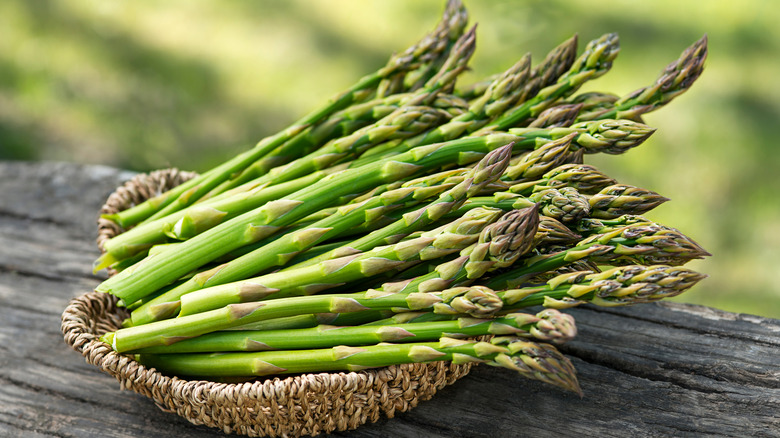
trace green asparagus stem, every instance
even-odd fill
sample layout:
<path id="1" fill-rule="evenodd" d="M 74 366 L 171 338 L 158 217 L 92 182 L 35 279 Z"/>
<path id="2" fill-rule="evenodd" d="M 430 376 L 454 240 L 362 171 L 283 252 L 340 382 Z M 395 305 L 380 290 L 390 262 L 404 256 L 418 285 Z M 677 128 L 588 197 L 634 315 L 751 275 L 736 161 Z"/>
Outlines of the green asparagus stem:
<path id="1" fill-rule="evenodd" d="M 492 77 L 478 95 L 473 98 L 475 104 L 470 112 L 459 116 L 451 122 L 440 127 L 435 132 L 413 138 L 398 144 L 389 144 L 385 147 L 379 147 L 371 150 L 356 163 L 361 165 L 375 156 L 388 156 L 407 151 L 412 147 L 453 138 L 466 133 L 474 132 L 502 114 L 509 106 L 519 104 L 535 96 L 539 89 L 555 83 L 559 76 L 571 67 L 576 56 L 577 37 L 574 36 L 561 44 L 548 54 L 544 60 L 527 75 L 526 68 L 527 56 L 522 58 L 519 62 L 502 74 Z"/>
<path id="2" fill-rule="evenodd" d="M 582 132 L 573 142 L 587 153 L 621 154 L 643 143 L 655 130 L 645 125 L 628 120 L 600 120 L 602 121 L 583 122 L 573 125 L 569 128 L 554 128 L 553 132 L 559 135 L 563 134 L 567 135 L 572 132 Z M 536 128 L 513 128 L 508 132 L 522 137 L 538 135 Z"/>
<path id="3" fill-rule="evenodd" d="M 524 88 L 523 93 L 516 103 L 516 105 L 520 105 L 530 99 L 534 98 L 540 90 L 552 85 L 556 83 L 560 77 L 570 70 L 577 59 L 578 36 L 576 34 L 564 41 L 548 53 L 545 57 L 531 72 L 530 78 Z"/>
<path id="4" fill-rule="evenodd" d="M 639 263 L 644 265 L 657 264 L 681 265 L 693 259 L 701 258 L 711 255 L 690 238 L 675 229 L 651 222 L 637 222 L 598 234 L 594 234 L 578 242 L 576 246 L 550 254 L 532 256 L 508 270 L 482 283 L 493 289 L 505 289 L 522 284 L 535 275 L 562 267 L 574 261 L 587 260 L 603 264 L 620 265 Z"/>
<path id="5" fill-rule="evenodd" d="M 447 164 L 467 164 L 481 158 L 484 154 L 512 142 L 516 137 L 506 134 L 494 134 L 489 136 L 461 139 L 445 143 L 416 148 L 410 152 L 331 175 L 305 189 L 300 190 L 282 199 L 270 202 L 259 208 L 236 217 L 181 243 L 176 252 L 167 251 L 145 260 L 103 282 L 97 287 L 98 291 L 111 293 L 128 302 L 133 302 L 203 265 L 241 246 L 258 241 L 275 233 L 279 229 L 332 204 L 338 197 L 366 191 L 380 184 L 415 176 Z"/>
<path id="6" fill-rule="evenodd" d="M 449 254 L 458 252 L 476 241 L 484 228 L 499 218 L 500 210 L 475 209 L 470 211 L 461 218 L 439 229 L 423 233 L 421 237 L 389 245 L 376 247 L 364 253 L 338 258 L 299 268 L 281 271 L 241 281 L 204 289 L 186 294 L 181 297 L 180 317 L 219 308 L 228 304 L 282 297 L 312 294 L 362 278 L 373 276 L 386 271 L 425 260 L 434 260 Z"/>
<path id="7" fill-rule="evenodd" d="M 380 290 L 395 293 L 425 292 L 441 290 L 457 285 L 467 285 L 488 272 L 511 265 L 521 256 L 531 250 L 534 244 L 539 222 L 538 206 L 534 205 L 520 210 L 513 210 L 507 213 L 497 222 L 489 226 L 481 233 L 478 242 L 462 251 L 459 257 L 436 266 L 430 273 L 408 280 L 384 283 Z"/>
<path id="8" fill-rule="evenodd" d="M 398 143 L 388 143 L 365 152 L 359 159 L 354 162 L 352 166 L 359 166 L 376 159 L 393 155 L 404 152 L 418 146 L 431 144 L 458 138 L 483 126 L 502 112 L 517 99 L 529 75 L 530 67 L 530 56 L 527 55 L 505 72 L 494 80 L 482 96 L 471 103 L 467 112 L 455 117 L 447 123 L 421 134 Z"/>
<path id="9" fill-rule="evenodd" d="M 546 55 L 545 59 L 531 71 L 529 79 L 524 88 L 521 98 L 515 103 L 520 103 L 532 97 L 542 88 L 555 83 L 559 76 L 565 72 L 570 68 L 576 57 L 578 39 L 576 34 L 556 47 Z M 491 84 L 499 77 L 499 73 L 488 77 L 457 91 L 457 95 L 467 100 L 473 100 L 483 95 Z"/>
<path id="10" fill-rule="evenodd" d="M 283 330 L 224 331 L 211 333 L 164 346 L 142 349 L 136 353 L 189 353 L 245 351 L 296 350 L 334 347 L 340 345 L 356 346 L 377 344 L 383 342 L 411 342 L 434 341 L 442 337 L 465 338 L 487 335 L 510 335 L 559 344 L 573 339 L 576 334 L 574 318 L 555 309 L 546 309 L 534 315 L 525 313 L 512 313 L 499 318 L 483 319 L 464 317 L 456 319 L 402 324 L 347 326 L 320 325 L 310 328 Z"/>
<path id="11" fill-rule="evenodd" d="M 550 344 L 536 343 L 515 337 L 502 337 L 492 343 L 453 339 L 444 337 L 437 342 L 398 344 L 385 343 L 378 345 L 359 347 L 339 346 L 328 349 L 275 352 L 271 351 L 207 354 L 168 354 L 162 355 L 142 354 L 137 356 L 138 361 L 146 366 L 156 368 L 167 374 L 186 376 L 259 376 L 298 373 L 333 371 L 355 371 L 406 363 L 422 363 L 446 360 L 457 363 L 481 362 L 494 366 L 512 369 L 525 377 L 543 381 L 577 393 L 581 393 L 573 367 L 569 361 Z"/>
<path id="12" fill-rule="evenodd" d="M 547 172 L 551 169 L 561 165 L 568 155 L 572 141 L 579 135 L 575 131 L 570 134 L 542 145 L 536 149 L 521 156 L 517 161 L 512 163 L 501 177 L 501 181 L 507 181 L 528 180 L 539 177 Z"/>
<path id="13" fill-rule="evenodd" d="M 683 267 L 674 267 L 663 265 L 629 265 L 610 269 L 602 272 L 583 271 L 561 274 L 549 280 L 545 285 L 528 287 L 497 292 L 504 304 L 504 310 L 514 310 L 541 305 L 552 308 L 567 308 L 588 302 L 599 306 L 613 307 L 646 303 L 676 296 L 687 290 L 707 276 Z"/>
<path id="14" fill-rule="evenodd" d="M 423 86 L 435 73 L 439 71 L 453 45 L 461 35 L 467 26 L 468 18 L 467 12 L 460 0 L 448 0 L 441 20 L 434 30 L 425 37 L 422 43 L 418 44 L 419 48 L 413 47 L 406 51 L 420 59 L 420 65 L 414 69 L 400 71 L 396 74 L 384 78 L 377 87 L 376 96 L 382 97 L 405 92 L 413 91 Z"/>
<path id="15" fill-rule="evenodd" d="M 540 215 L 540 220 L 536 237 L 534 238 L 538 245 L 560 245 L 573 243 L 581 240 L 582 236 L 574 232 L 568 227 L 556 219 L 544 215 Z"/>
<path id="16" fill-rule="evenodd" d="M 485 127 L 482 132 L 488 132 L 498 130 L 506 130 L 515 126 L 532 117 L 536 116 L 559 100 L 572 94 L 585 82 L 602 76 L 611 68 L 612 62 L 619 52 L 618 38 L 616 34 L 606 34 L 598 39 L 591 41 L 586 47 L 583 53 L 575 60 L 570 69 L 553 84 L 540 89 L 534 97 L 507 111 L 504 115 Z"/>
<path id="17" fill-rule="evenodd" d="M 428 81 L 424 88 L 408 96 L 402 101 L 399 108 L 374 124 L 364 127 L 345 137 L 333 139 L 321 148 L 288 164 L 271 169 L 267 173 L 254 180 L 255 183 L 278 183 L 305 175 L 313 171 L 326 168 L 338 162 L 348 161 L 367 150 L 383 142 L 407 138 L 430 129 L 447 121 L 451 117 L 448 112 L 428 107 L 427 103 L 436 99 L 437 94 L 457 78 L 467 67 L 468 62 L 475 49 L 475 30 L 471 29 L 456 42 L 447 60 L 438 73 Z M 239 177 L 233 184 L 243 181 L 246 177 Z"/>
<path id="18" fill-rule="evenodd" d="M 598 193 L 589 198 L 589 202 L 591 210 L 591 218 L 610 219 L 614 219 L 626 215 L 640 215 L 645 213 L 665 202 L 670 200 L 652 191 L 623 184 L 614 184 L 603 189 Z"/>
<path id="19" fill-rule="evenodd" d="M 564 223 L 572 223 L 577 221 L 590 214 L 591 208 L 588 200 L 575 189 L 571 187 L 565 187 L 558 189 L 547 189 L 533 194 L 528 198 L 538 203 L 541 207 L 540 214 L 554 218 Z"/>
<path id="20" fill-rule="evenodd" d="M 454 172 L 444 172 L 409 182 L 409 186 L 386 192 L 359 203 L 345 206 L 333 214 L 320 220 L 300 231 L 289 233 L 236 259 L 196 275 L 190 280 L 151 301 L 132 313 L 132 320 L 136 325 L 172 316 L 178 311 L 180 297 L 186 293 L 243 279 L 270 267 L 285 264 L 294 256 L 328 238 L 339 235 L 349 229 L 363 223 L 377 220 L 382 214 L 406 203 L 420 202 L 448 187 L 443 184 Z M 511 147 L 507 146 L 488 153 L 457 185 L 441 195 L 430 207 L 402 219 L 400 224 L 412 231 L 440 217 L 448 211 L 460 205 L 464 197 L 478 190 L 501 175 L 511 152 Z M 314 258 L 300 266 L 308 266 L 318 262 L 352 254 L 357 251 L 353 248 L 329 250 L 324 256 Z M 401 233 L 396 223 L 395 227 L 385 228 L 384 237 L 390 237 Z M 371 234 L 372 242 L 376 243 L 377 234 Z M 374 244 L 361 250 L 373 248 Z"/>
<path id="21" fill-rule="evenodd" d="M 594 194 L 606 187 L 617 183 L 617 181 L 606 175 L 591 165 L 577 164 L 565 164 L 556 167 L 547 172 L 538 180 L 518 183 L 514 181 L 509 189 L 510 192 L 526 196 L 530 195 L 535 192 L 551 188 L 573 187 L 583 194 Z"/>
<path id="22" fill-rule="evenodd" d="M 305 130 L 278 148 L 273 152 L 257 161 L 236 176 L 222 183 L 208 195 L 213 196 L 253 180 L 268 173 L 273 168 L 285 165 L 294 160 L 312 153 L 329 141 L 352 135 L 355 131 L 378 122 L 403 106 L 408 104 L 413 98 L 414 94 L 404 93 L 376 99 L 351 106 L 334 114 L 326 120 Z M 445 112 L 450 118 L 461 114 L 467 110 L 469 104 L 464 100 L 452 95 L 438 92 L 424 101 L 431 107 Z"/>
<path id="23" fill-rule="evenodd" d="M 150 217 L 155 218 L 164 216 L 197 200 L 217 185 L 273 150 L 309 126 L 323 119 L 333 113 L 348 106 L 359 99 L 368 92 L 375 90 L 382 80 L 398 73 L 416 69 L 423 63 L 428 62 L 432 52 L 444 50 L 447 46 L 441 44 L 439 35 L 427 36 L 401 54 L 393 55 L 385 66 L 373 73 L 365 76 L 347 90 L 332 98 L 322 107 L 309 113 L 285 129 L 260 141 L 255 147 L 239 155 L 194 179 L 173 189 L 117 214 L 105 216 L 126 229 Z M 458 2 L 452 2 L 447 8 L 437 31 L 449 33 L 451 24 L 462 22 L 465 11 Z"/>
<path id="24" fill-rule="evenodd" d="M 599 92 L 585 92 L 569 97 L 565 101 L 570 104 L 577 104 L 582 106 L 577 117 L 578 121 L 597 120 L 600 114 L 605 113 L 615 108 L 615 103 L 621 98 L 613 93 Z M 623 118 L 642 123 L 641 117 L 623 117 Z"/>
<path id="25" fill-rule="evenodd" d="M 125 328 L 106 334 L 102 339 L 119 353 L 148 347 L 166 345 L 204 334 L 262 321 L 308 314 L 354 312 L 370 310 L 423 309 L 446 314 L 468 314 L 474 317 L 490 316 L 501 309 L 502 303 L 493 291 L 476 286 L 471 288 L 455 288 L 437 292 L 413 293 L 370 290 L 359 293 L 298 296 L 227 305 L 221 308 Z"/>
<path id="26" fill-rule="evenodd" d="M 595 109 L 580 116 L 580 120 L 611 119 L 611 118 L 639 120 L 641 115 L 655 110 L 665 105 L 688 89 L 702 73 L 707 54 L 707 37 L 706 35 L 684 50 L 680 57 L 667 66 L 653 85 L 636 90 L 621 98 L 610 107 L 601 110 Z"/>
<path id="27" fill-rule="evenodd" d="M 470 177 L 443 194 L 433 202 L 423 207 L 405 214 L 398 220 L 386 226 L 372 232 L 345 245 L 286 269 L 298 268 L 337 257 L 341 254 L 353 254 L 368 250 L 377 246 L 395 242 L 408 235 L 438 220 L 448 213 L 459 208 L 467 199 L 481 192 L 484 188 L 498 179 L 506 170 L 511 154 L 511 147 L 505 146 L 489 153 L 469 173 Z"/>
<path id="28" fill-rule="evenodd" d="M 506 213 L 496 222 L 483 229 L 477 242 L 464 250 L 460 258 L 439 265 L 434 272 L 411 281 L 392 284 L 386 282 L 380 291 L 371 290 L 357 294 L 309 296 L 275 299 L 251 303 L 231 304 L 219 309 L 121 329 L 106 336 L 105 340 L 120 352 L 151 346 L 169 344 L 186 338 L 255 322 L 309 313 L 334 313 L 401 308 L 419 309 L 432 307 L 437 311 L 465 313 L 482 316 L 485 311 L 494 312 L 500 300 L 492 299 L 481 290 L 464 288 L 425 294 L 410 294 L 416 291 L 424 292 L 441 291 L 455 282 L 470 282 L 490 270 L 511 265 L 519 256 L 529 251 L 533 243 L 537 229 L 538 217 L 536 207 Z M 262 294 L 264 290 L 261 286 L 257 292 Z"/>
<path id="29" fill-rule="evenodd" d="M 573 124 L 577 117 L 583 106 L 582 104 L 563 104 L 551 107 L 541 112 L 528 126 L 530 128 L 542 128 L 563 127 L 567 127 Z"/>
<path id="30" fill-rule="evenodd" d="M 169 237 L 188 238 L 246 211 L 254 206 L 275 200 L 302 189 L 323 178 L 329 172 L 315 172 L 310 175 L 270 187 L 265 184 L 261 184 L 248 191 L 228 197 L 197 204 L 190 208 L 181 210 L 159 219 L 147 221 L 104 242 L 103 248 L 105 252 L 97 259 L 93 267 L 95 272 L 112 265 L 116 262 L 146 251 L 153 245 L 166 242 Z"/>

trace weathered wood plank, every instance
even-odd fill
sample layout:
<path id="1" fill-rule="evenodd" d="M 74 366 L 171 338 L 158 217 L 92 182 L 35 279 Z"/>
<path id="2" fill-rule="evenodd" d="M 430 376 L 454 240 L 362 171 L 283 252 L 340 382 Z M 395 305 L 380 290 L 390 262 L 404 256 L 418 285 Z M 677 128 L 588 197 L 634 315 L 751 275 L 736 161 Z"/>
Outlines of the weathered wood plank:
<path id="1" fill-rule="evenodd" d="M 606 436 L 780 436 L 780 321 L 678 304 L 660 304 L 617 309 L 572 308 L 581 334 L 563 349 L 575 362 L 586 397 L 582 398 L 519 377 L 505 370 L 480 366 L 468 376 L 407 413 L 334 436 L 365 437 L 402 437 Z M 70 299 L 91 289 L 101 280 L 91 275 L 91 263 L 98 254 L 94 244 L 96 214 L 106 195 L 132 174 L 104 167 L 57 163 L 0 163 L 0 436 L 51 437 L 222 436 L 220 431 L 192 425 L 177 416 L 159 411 L 150 400 L 128 391 L 120 391 L 116 381 L 86 363 L 81 356 L 66 346 L 59 331 L 60 313 Z"/>

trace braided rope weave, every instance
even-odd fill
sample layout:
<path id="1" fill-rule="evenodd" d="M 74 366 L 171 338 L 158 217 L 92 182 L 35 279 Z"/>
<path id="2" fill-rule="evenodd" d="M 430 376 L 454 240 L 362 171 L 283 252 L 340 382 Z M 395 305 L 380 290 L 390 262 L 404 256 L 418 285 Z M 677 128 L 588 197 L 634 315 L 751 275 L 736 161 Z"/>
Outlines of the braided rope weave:
<path id="1" fill-rule="evenodd" d="M 90 292 L 72 300 L 62 314 L 62 330 L 66 343 L 83 355 L 87 362 L 118 379 L 123 389 L 128 389 L 151 398 L 161 410 L 178 414 L 192 423 L 221 429 L 225 432 L 250 436 L 295 437 L 353 429 L 368 422 L 375 422 L 383 415 L 392 418 L 396 412 L 404 412 L 416 406 L 418 402 L 430 399 L 438 390 L 468 374 L 472 364 L 454 365 L 449 362 L 435 362 L 427 364 L 407 364 L 357 372 L 304 374 L 285 378 L 261 378 L 250 382 L 230 384 L 199 380 L 188 380 L 166 376 L 133 360 L 131 356 L 118 354 L 98 339 L 102 334 L 119 328 L 122 320 L 128 316 L 127 310 L 116 306 L 117 298 L 105 293 Z M 119 211 L 192 178 L 195 174 L 167 169 L 137 176 L 112 193 L 100 213 L 109 213 Z M 98 245 L 101 249 L 105 240 L 123 231 L 112 222 L 99 219 Z"/>

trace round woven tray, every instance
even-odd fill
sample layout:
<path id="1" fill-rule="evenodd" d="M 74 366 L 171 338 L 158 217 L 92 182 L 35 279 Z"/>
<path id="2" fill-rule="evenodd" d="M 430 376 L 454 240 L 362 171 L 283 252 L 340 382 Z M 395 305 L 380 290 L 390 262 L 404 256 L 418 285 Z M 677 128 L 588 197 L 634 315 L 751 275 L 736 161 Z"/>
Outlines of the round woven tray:
<path id="1" fill-rule="evenodd" d="M 293 437 L 353 429 L 367 422 L 375 422 L 383 415 L 391 417 L 397 412 L 403 412 L 430 398 L 440 389 L 466 375 L 472 364 L 454 365 L 449 362 L 436 362 L 428 364 L 407 364 L 357 372 L 305 374 L 284 378 L 260 378 L 251 382 L 230 384 L 199 380 L 187 380 L 164 375 L 133 360 L 131 356 L 118 354 L 98 339 L 103 333 L 116 330 L 128 315 L 125 309 L 116 306 L 117 300 L 114 296 L 96 292 L 90 292 L 72 300 L 62 314 L 62 330 L 67 343 L 85 356 L 86 361 L 118 379 L 123 389 L 129 389 L 152 399 L 159 408 L 167 412 L 175 412 L 195 424 L 219 428 L 225 432 L 252 436 Z M 110 213 L 120 211 L 184 182 L 196 174 L 167 169 L 137 176 L 112 193 L 100 213 Z M 99 219 L 98 245 L 101 249 L 105 240 L 123 231 L 112 222 Z"/>

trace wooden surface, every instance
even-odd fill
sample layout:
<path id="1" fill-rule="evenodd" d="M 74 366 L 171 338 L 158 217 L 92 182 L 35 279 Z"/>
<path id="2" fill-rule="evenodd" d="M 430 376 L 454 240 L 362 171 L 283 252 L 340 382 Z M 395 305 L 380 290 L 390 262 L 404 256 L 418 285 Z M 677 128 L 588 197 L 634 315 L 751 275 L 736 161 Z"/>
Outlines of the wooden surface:
<path id="1" fill-rule="evenodd" d="M 521 437 L 597 436 L 602 437 L 653 436 L 780 436 L 780 321 L 719 311 L 704 307 L 666 303 L 618 309 L 579 308 L 570 310 L 577 320 L 580 336 L 563 349 L 574 361 L 585 394 L 583 398 L 514 375 L 506 370 L 483 366 L 409 412 L 333 436 L 346 437 Z M 197 437 L 220 436 L 222 432 L 190 424 L 177 416 L 159 411 L 150 400 L 128 391 L 120 391 L 117 381 L 84 362 L 82 356 L 65 345 L 60 332 L 60 314 L 70 299 L 90 290 L 101 280 L 91 274 L 91 264 L 98 254 L 94 243 L 96 214 L 108 194 L 132 174 L 111 168 L 60 163 L 0 162 L 0 437 Z"/>

